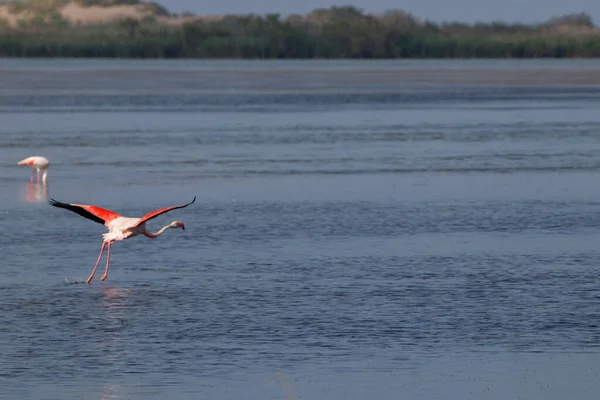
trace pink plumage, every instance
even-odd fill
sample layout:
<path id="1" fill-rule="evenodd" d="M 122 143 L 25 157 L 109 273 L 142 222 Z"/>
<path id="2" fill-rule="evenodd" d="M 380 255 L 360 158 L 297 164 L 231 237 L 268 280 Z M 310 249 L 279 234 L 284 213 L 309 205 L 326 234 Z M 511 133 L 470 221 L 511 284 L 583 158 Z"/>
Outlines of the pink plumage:
<path id="1" fill-rule="evenodd" d="M 49 200 L 50 205 L 69 210 L 95 222 L 105 225 L 109 231 L 103 235 L 103 242 L 100 254 L 93 270 L 86 283 L 90 283 L 94 276 L 104 250 L 107 245 L 107 261 L 104 275 L 100 278 L 102 282 L 107 278 L 110 259 L 110 247 L 114 241 L 123 240 L 134 237 L 139 235 L 143 235 L 149 238 L 156 238 L 170 228 L 180 228 L 186 230 L 182 221 L 174 221 L 154 233 L 147 231 L 145 223 L 149 220 L 175 209 L 184 208 L 195 202 L 196 196 L 191 202 L 183 205 L 167 207 L 148 213 L 140 218 L 134 218 L 124 217 L 117 213 L 97 206 L 72 203 L 65 203 L 59 202 L 53 199 Z"/>
<path id="2" fill-rule="evenodd" d="M 42 181 L 45 183 L 46 182 L 49 164 L 49 160 L 47 158 L 40 156 L 32 156 L 22 160 L 17 163 L 18 166 L 28 166 L 33 169 L 31 179 L 30 177 L 30 182 L 33 182 L 33 179 L 37 171 L 37 183 L 40 183 L 40 172 L 43 171 Z"/>

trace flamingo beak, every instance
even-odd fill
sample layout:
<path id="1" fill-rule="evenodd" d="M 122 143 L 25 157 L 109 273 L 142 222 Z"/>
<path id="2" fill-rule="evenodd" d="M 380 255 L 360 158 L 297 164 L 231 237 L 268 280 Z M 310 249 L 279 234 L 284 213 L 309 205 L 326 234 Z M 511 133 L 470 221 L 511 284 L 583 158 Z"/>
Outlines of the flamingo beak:
<path id="1" fill-rule="evenodd" d="M 185 226 L 181 221 L 180 226 L 180 228 L 185 231 Z"/>

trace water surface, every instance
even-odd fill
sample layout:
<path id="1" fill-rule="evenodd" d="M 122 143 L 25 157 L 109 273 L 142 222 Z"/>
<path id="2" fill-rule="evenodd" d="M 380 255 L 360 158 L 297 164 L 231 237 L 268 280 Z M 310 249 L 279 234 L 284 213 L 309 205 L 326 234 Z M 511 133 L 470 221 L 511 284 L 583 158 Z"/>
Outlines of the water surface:
<path id="1" fill-rule="evenodd" d="M 600 144 L 600 65 L 597 61 L 255 62 L 3 60 L 0 64 L 0 248 L 4 254 L 0 269 L 0 397 L 10 399 L 199 399 L 365 399 L 518 399 L 598 399 L 599 336 Z M 169 231 L 153 241 L 142 236 L 113 245 L 108 281 L 100 282 L 104 261 L 91 285 L 73 284 L 87 278 L 100 251 L 103 226 L 47 204 L 47 198 L 108 208 L 128 216 L 140 216 L 157 208 L 189 202 L 196 195 L 196 204 L 150 221 L 152 231 L 174 220 L 185 221 L 186 231 Z M 30 171 L 15 164 L 29 155 L 45 155 L 51 162 L 47 186 L 29 182 Z"/>

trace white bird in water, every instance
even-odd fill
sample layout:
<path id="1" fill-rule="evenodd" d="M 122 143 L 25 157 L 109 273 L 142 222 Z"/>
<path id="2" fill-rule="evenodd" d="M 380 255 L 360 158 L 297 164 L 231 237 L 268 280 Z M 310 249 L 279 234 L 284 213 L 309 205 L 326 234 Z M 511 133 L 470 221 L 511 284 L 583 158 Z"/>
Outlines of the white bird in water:
<path id="1" fill-rule="evenodd" d="M 167 207 L 150 212 L 140 218 L 132 218 L 124 217 L 110 210 L 91 205 L 59 202 L 53 199 L 49 200 L 50 205 L 69 210 L 95 222 L 105 225 L 110 230 L 103 235 L 103 242 L 100 254 L 93 270 L 86 283 L 89 283 L 93 278 L 105 248 L 107 245 L 107 259 L 105 272 L 101 279 L 103 281 L 107 279 L 110 259 L 110 251 L 112 243 L 116 241 L 128 239 L 136 236 L 142 234 L 149 238 L 156 238 L 170 228 L 180 228 L 185 230 L 184 222 L 178 221 L 174 221 L 158 231 L 154 233 L 147 231 L 146 226 L 146 222 L 160 215 L 176 209 L 184 208 L 195 202 L 196 198 L 194 195 L 194 199 L 189 203 L 183 205 Z"/>
<path id="2" fill-rule="evenodd" d="M 40 183 L 40 171 L 43 171 L 42 180 L 44 183 L 46 182 L 49 164 L 49 160 L 47 158 L 40 156 L 32 156 L 22 160 L 17 163 L 18 166 L 28 166 L 33 169 L 30 181 L 32 183 L 37 170 L 37 183 Z"/>

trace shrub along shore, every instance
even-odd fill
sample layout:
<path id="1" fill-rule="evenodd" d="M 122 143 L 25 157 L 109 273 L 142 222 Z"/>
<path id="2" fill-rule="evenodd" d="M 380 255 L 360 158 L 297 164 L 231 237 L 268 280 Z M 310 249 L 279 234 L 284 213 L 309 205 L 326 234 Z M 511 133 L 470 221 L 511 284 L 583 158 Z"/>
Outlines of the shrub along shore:
<path id="1" fill-rule="evenodd" d="M 283 18 L 279 14 L 256 15 L 230 15 L 217 18 L 191 17 L 181 18 L 181 23 L 165 23 L 153 16 L 96 24 L 74 24 L 64 19 L 56 12 L 14 25 L 2 24 L 0 28 L 0 56 L 9 57 L 194 58 L 294 59 L 333 58 L 343 59 L 404 58 L 541 58 L 600 57 L 600 31 L 587 14 L 574 14 L 553 18 L 541 24 L 513 24 L 498 22 L 468 24 L 452 22 L 440 23 L 421 21 L 412 15 L 401 11 L 391 11 L 378 15 L 367 14 L 353 7 L 333 7 L 328 9 L 317 9 L 306 15 L 293 15 Z"/>

